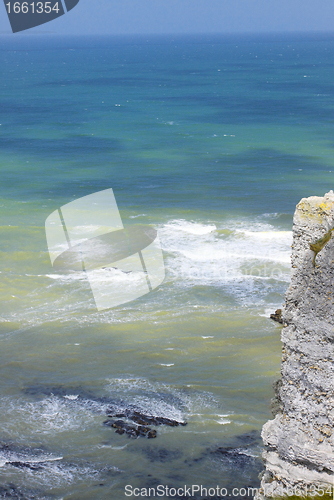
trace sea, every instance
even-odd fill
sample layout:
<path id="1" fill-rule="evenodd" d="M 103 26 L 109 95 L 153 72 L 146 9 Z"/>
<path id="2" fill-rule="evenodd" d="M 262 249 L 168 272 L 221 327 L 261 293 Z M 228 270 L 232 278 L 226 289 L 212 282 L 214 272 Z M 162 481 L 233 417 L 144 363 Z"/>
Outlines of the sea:
<path id="1" fill-rule="evenodd" d="M 293 212 L 301 197 L 322 196 L 334 186 L 334 34 L 287 34 L 256 35 L 120 36 L 0 35 L 0 374 L 0 498 L 55 500 L 118 500 L 143 496 L 166 498 L 253 498 L 248 488 L 258 488 L 262 469 L 260 428 L 272 415 L 273 384 L 280 377 L 280 325 L 268 318 L 282 304 L 289 284 Z M 45 219 L 64 204 L 106 189 L 112 189 L 125 228 L 141 223 L 156 229 L 161 245 L 166 275 L 162 284 L 149 293 L 127 303 L 98 311 L 85 273 L 60 273 L 52 267 L 45 235 Z M 137 427 L 130 414 L 160 418 L 161 425 L 149 425 L 156 433 L 156 438 L 117 433 L 111 425 L 118 413 L 123 425 Z"/>

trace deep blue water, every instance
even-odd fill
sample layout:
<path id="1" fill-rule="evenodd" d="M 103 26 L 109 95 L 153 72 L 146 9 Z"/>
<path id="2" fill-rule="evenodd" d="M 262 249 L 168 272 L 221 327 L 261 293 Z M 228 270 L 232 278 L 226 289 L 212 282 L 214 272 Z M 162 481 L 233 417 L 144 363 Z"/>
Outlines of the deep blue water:
<path id="1" fill-rule="evenodd" d="M 300 197 L 325 192 L 332 178 L 333 156 L 333 41 L 255 39 L 203 38 L 59 38 L 54 36 L 1 37 L 1 128 L 0 145 L 3 161 L 2 188 L 5 196 L 35 200 L 49 198 L 71 198 L 111 185 L 126 206 L 147 206 L 141 189 L 148 189 L 150 206 L 154 207 L 238 211 L 245 213 L 282 212 L 291 214 Z"/>

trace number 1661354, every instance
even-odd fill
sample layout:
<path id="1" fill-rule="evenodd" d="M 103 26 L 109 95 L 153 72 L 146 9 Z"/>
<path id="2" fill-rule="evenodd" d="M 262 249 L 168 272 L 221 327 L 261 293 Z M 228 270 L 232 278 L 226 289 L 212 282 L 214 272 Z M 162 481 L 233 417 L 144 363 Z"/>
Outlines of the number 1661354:
<path id="1" fill-rule="evenodd" d="M 47 1 L 45 2 L 31 2 L 33 3 L 25 2 L 7 2 L 6 6 L 8 14 L 14 13 L 17 14 L 21 13 L 26 14 L 28 13 L 35 14 L 35 13 L 40 14 L 44 13 L 47 14 L 54 12 L 58 14 L 60 10 L 59 6 L 57 1 L 53 6 L 51 1 Z"/>

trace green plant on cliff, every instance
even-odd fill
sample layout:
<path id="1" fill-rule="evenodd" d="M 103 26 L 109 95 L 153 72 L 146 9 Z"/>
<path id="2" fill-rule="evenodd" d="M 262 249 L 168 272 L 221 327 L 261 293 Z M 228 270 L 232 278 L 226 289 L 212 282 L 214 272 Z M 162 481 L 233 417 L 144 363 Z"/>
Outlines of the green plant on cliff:
<path id="1" fill-rule="evenodd" d="M 316 242 L 309 245 L 311 250 L 314 251 L 315 254 L 313 260 L 313 267 L 315 267 L 315 259 L 317 255 L 322 249 L 329 241 L 331 238 L 333 229 L 331 229 L 321 238 L 315 241 Z"/>

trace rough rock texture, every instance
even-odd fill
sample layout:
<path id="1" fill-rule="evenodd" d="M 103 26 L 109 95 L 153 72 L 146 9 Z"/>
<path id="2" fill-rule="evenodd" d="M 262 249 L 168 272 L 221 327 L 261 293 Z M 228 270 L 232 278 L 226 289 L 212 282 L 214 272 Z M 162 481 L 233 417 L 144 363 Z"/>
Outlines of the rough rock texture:
<path id="1" fill-rule="evenodd" d="M 310 487 L 327 486 L 333 485 L 334 475 L 334 300 L 334 235 L 317 255 L 313 266 L 314 253 L 309 247 L 334 227 L 334 195 L 332 191 L 323 197 L 311 197 L 302 199 L 296 207 L 293 224 L 292 267 L 291 285 L 286 294 L 286 302 L 282 312 L 284 325 L 281 336 L 283 346 L 281 370 L 282 380 L 278 387 L 280 404 L 280 409 L 274 420 L 269 421 L 263 426 L 262 437 L 265 447 L 264 456 L 266 471 L 263 476 L 261 487 L 273 492 L 273 496 L 281 495 L 282 488 L 294 486 Z"/>

